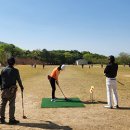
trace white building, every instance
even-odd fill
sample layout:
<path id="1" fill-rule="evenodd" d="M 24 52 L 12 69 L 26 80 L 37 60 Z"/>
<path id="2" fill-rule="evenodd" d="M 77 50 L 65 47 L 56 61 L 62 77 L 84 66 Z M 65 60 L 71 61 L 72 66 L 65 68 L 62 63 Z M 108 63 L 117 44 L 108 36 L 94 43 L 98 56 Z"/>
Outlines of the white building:
<path id="1" fill-rule="evenodd" d="M 84 64 L 82 65 L 87 65 L 88 63 L 89 62 L 84 59 L 80 59 L 75 61 L 76 65 L 81 65 Z"/>

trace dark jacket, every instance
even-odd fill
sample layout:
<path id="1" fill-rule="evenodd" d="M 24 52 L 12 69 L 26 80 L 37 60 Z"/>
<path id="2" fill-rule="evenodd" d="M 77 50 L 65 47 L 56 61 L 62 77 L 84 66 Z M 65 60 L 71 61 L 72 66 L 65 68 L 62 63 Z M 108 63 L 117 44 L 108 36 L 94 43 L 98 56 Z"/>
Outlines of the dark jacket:
<path id="1" fill-rule="evenodd" d="M 115 78 L 117 75 L 118 68 L 118 64 L 116 63 L 109 63 L 106 67 L 104 71 L 104 72 L 106 76 L 106 77 L 111 78 Z"/>
<path id="2" fill-rule="evenodd" d="M 1 78 L 2 84 L 1 85 L 1 89 L 5 89 L 9 88 L 14 85 L 16 85 L 16 82 L 18 82 L 20 87 L 23 88 L 23 87 L 19 73 L 18 69 L 17 69 L 12 66 L 8 66 L 4 68 L 1 72 Z"/>

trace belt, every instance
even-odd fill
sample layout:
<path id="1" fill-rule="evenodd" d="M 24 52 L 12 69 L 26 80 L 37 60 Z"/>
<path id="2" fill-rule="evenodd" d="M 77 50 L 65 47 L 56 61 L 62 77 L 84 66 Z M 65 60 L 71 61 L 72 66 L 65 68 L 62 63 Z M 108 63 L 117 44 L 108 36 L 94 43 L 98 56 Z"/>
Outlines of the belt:
<path id="1" fill-rule="evenodd" d="M 106 77 L 111 80 L 116 80 L 116 78 L 110 78 Z"/>

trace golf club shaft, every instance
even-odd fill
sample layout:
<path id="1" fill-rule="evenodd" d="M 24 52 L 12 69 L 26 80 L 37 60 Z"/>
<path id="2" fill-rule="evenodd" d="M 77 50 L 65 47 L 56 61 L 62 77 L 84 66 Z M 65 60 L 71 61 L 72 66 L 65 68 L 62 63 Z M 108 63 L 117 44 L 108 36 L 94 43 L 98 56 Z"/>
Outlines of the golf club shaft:
<path id="1" fill-rule="evenodd" d="M 23 92 L 21 92 L 22 94 L 22 103 L 23 115 L 24 117 L 24 108 L 23 97 Z"/>
<path id="2" fill-rule="evenodd" d="M 124 86 L 124 84 L 117 80 L 118 83 Z"/>
<path id="3" fill-rule="evenodd" d="M 59 85 L 58 86 L 59 88 L 65 98 L 66 98 L 66 97 L 63 92 Z"/>

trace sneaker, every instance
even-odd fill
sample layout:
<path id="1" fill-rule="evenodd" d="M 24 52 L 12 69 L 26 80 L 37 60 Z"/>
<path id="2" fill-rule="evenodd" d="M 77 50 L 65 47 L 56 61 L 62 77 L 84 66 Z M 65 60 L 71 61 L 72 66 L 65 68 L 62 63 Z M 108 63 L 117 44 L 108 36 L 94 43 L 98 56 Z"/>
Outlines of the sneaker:
<path id="1" fill-rule="evenodd" d="M 8 123 L 4 120 L 6 119 L 1 118 L 0 119 L 1 124 L 5 124 Z"/>
<path id="2" fill-rule="evenodd" d="M 55 99 L 51 99 L 51 102 L 55 102 L 57 100 Z"/>
<path id="3" fill-rule="evenodd" d="M 118 109 L 119 107 L 120 106 L 116 105 L 112 108 Z"/>
<path id="4" fill-rule="evenodd" d="M 9 120 L 9 124 L 11 125 L 15 125 L 19 123 L 20 123 L 20 121 L 13 119 L 15 120 Z"/>
<path id="5" fill-rule="evenodd" d="M 112 109 L 112 106 L 107 105 L 105 106 L 103 107 L 106 108 Z"/>

